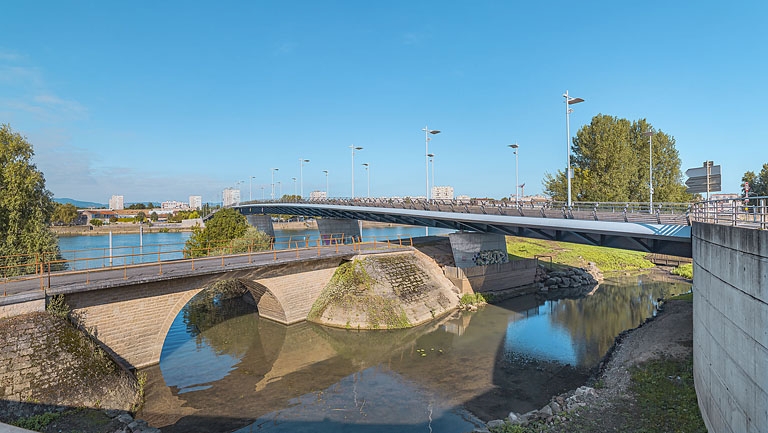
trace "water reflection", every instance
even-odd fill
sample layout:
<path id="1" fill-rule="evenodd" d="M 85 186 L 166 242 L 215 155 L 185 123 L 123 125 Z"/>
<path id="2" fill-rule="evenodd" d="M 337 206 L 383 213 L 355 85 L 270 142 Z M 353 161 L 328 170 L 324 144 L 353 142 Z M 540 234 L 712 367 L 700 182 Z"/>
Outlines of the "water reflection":
<path id="1" fill-rule="evenodd" d="M 253 309 L 239 300 L 219 301 L 205 312 L 190 311 L 190 303 L 171 328 L 162 352 L 160 365 L 147 370 L 149 381 L 142 417 L 166 431 L 377 431 L 428 431 L 472 431 L 477 422 L 465 409 L 484 419 L 502 418 L 511 410 L 523 412 L 542 406 L 551 396 L 583 384 L 591 367 L 595 366 L 621 331 L 636 326 L 655 312 L 656 299 L 666 294 L 688 291 L 690 284 L 660 281 L 649 274 L 608 279 L 593 296 L 587 298 L 544 301 L 531 296 L 491 305 L 476 313 L 459 313 L 428 325 L 407 330 L 362 332 L 324 327 L 306 323 L 286 327 L 259 318 Z"/>

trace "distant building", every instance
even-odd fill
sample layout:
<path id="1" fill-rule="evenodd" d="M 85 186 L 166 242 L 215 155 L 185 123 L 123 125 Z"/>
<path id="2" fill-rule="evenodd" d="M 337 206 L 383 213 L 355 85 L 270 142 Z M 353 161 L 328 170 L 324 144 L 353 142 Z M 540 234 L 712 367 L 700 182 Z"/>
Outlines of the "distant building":
<path id="1" fill-rule="evenodd" d="M 238 204 L 240 201 L 240 189 L 228 188 L 222 191 L 223 206 L 230 206 Z"/>
<path id="2" fill-rule="evenodd" d="M 161 209 L 164 210 L 184 210 L 189 209 L 189 205 L 187 203 L 173 200 L 171 201 L 165 201 L 161 203 Z"/>
<path id="3" fill-rule="evenodd" d="M 312 200 L 322 200 L 327 198 L 327 195 L 325 191 L 311 191 L 310 194 L 309 199 Z"/>
<path id="4" fill-rule="evenodd" d="M 431 194 L 432 199 L 437 200 L 454 200 L 454 188 L 451 186 L 433 186 Z"/>
<path id="5" fill-rule="evenodd" d="M 193 195 L 189 197 L 189 207 L 192 209 L 200 210 L 202 207 L 202 197 Z"/>
<path id="6" fill-rule="evenodd" d="M 466 195 L 460 195 L 456 197 L 456 200 L 459 202 L 466 203 L 470 202 L 471 199 L 470 196 Z"/>
<path id="7" fill-rule="evenodd" d="M 110 198 L 109 203 L 109 209 L 114 210 L 123 210 L 124 208 L 124 196 L 120 195 L 114 195 Z"/>

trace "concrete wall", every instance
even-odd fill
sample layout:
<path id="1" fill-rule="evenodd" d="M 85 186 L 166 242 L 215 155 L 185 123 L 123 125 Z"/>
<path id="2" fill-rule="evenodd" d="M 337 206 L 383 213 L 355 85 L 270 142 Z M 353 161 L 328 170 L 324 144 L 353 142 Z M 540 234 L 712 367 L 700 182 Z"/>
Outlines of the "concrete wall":
<path id="1" fill-rule="evenodd" d="M 253 215 L 247 215 L 246 218 L 248 222 L 251 226 L 256 227 L 260 231 L 265 233 L 274 239 L 275 234 L 274 233 L 273 223 L 270 215 Z"/>
<path id="2" fill-rule="evenodd" d="M 464 293 L 515 293 L 510 291 L 521 288 L 520 294 L 536 291 L 531 286 L 535 281 L 538 262 L 534 260 L 518 260 L 516 261 L 486 266 L 477 266 L 469 268 L 444 267 L 445 274 L 451 281 L 455 285 Z"/>
<path id="3" fill-rule="evenodd" d="M 695 223 L 692 230 L 694 267 L 694 378 L 700 408 L 709 432 L 766 432 L 768 428 L 768 232 L 757 230 L 709 224 Z"/>
<path id="4" fill-rule="evenodd" d="M 358 220 L 329 218 L 316 219 L 321 238 L 326 238 L 329 236 L 337 237 L 342 234 L 347 238 L 351 236 L 360 239 L 361 233 L 360 225 Z"/>
<path id="5" fill-rule="evenodd" d="M 456 267 L 463 268 L 473 267 L 478 265 L 474 260 L 475 255 L 483 251 L 502 251 L 506 256 L 506 240 L 505 235 L 485 233 L 450 233 L 449 237 Z"/>

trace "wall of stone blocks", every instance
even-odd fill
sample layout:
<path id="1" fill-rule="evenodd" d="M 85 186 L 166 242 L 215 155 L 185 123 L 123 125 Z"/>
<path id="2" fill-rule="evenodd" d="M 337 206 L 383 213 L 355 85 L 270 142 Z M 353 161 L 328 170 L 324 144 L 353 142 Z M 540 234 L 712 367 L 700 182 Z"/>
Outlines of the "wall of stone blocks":
<path id="1" fill-rule="evenodd" d="M 765 432 L 768 425 L 768 232 L 745 228 L 695 223 L 692 229 L 694 269 L 694 376 L 699 405 L 708 430 L 712 432 Z"/>

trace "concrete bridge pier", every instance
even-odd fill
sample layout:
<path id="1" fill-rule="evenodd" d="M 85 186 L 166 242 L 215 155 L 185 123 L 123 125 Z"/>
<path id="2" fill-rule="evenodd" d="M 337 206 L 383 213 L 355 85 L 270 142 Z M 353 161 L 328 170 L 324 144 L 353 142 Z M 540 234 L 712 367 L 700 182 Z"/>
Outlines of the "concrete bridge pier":
<path id="1" fill-rule="evenodd" d="M 354 219 L 330 218 L 322 218 L 317 220 L 318 229 L 321 239 L 329 241 L 332 239 L 339 239 L 343 242 L 351 238 L 357 240 L 361 239 L 361 229 L 359 221 Z"/>
<path id="2" fill-rule="evenodd" d="M 449 233 L 450 242 L 456 267 L 463 268 L 467 268 L 477 266 L 481 264 L 483 260 L 488 259 L 495 261 L 488 264 L 496 264 L 508 262 L 505 236 L 500 234 L 468 232 Z M 491 259 L 494 251 L 499 251 L 503 253 L 498 255 L 495 260 Z"/>
<path id="3" fill-rule="evenodd" d="M 273 223 L 270 215 L 248 214 L 250 215 L 246 215 L 246 219 L 251 226 L 256 227 L 260 231 L 265 233 L 274 239 L 275 236 Z"/>

